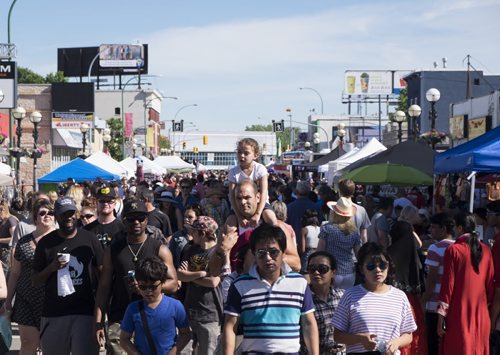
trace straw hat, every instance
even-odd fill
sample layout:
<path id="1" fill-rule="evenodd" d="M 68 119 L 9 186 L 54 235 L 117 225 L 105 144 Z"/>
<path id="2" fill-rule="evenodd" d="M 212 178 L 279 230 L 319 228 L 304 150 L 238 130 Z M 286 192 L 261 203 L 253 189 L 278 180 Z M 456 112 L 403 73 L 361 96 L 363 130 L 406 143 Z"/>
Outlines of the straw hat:
<path id="1" fill-rule="evenodd" d="M 222 198 L 223 198 L 226 196 L 221 188 L 213 187 L 209 187 L 207 190 L 206 197 L 218 196 Z"/>
<path id="2" fill-rule="evenodd" d="M 353 204 L 350 198 L 342 197 L 341 197 L 335 202 L 336 201 L 331 201 L 327 202 L 327 206 L 335 213 L 341 216 L 348 217 L 352 217 L 353 215 Z"/>

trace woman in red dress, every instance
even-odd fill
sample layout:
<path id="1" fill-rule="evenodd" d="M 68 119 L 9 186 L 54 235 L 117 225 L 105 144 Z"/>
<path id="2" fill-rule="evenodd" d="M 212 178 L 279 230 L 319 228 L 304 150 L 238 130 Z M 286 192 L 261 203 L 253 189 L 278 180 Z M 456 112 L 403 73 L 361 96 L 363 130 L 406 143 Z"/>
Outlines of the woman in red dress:
<path id="1" fill-rule="evenodd" d="M 446 250 L 444 258 L 444 269 L 438 307 L 438 335 L 442 337 L 441 350 L 443 354 L 453 354 L 480 355 L 489 354 L 489 345 L 490 323 L 488 305 L 493 301 L 494 289 L 493 281 L 494 271 L 491 251 L 487 246 L 479 241 L 475 229 L 474 215 L 461 213 L 455 217 L 455 233 L 459 236 L 455 243 Z"/>

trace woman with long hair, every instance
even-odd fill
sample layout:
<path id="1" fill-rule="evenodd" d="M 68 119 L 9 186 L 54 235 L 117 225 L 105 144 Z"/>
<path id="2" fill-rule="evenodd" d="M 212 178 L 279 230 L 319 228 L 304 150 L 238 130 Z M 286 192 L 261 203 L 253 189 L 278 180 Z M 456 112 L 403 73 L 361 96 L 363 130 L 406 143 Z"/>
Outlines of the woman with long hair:
<path id="1" fill-rule="evenodd" d="M 0 204 L 0 258 L 3 265 L 5 274 L 7 275 L 10 267 L 10 243 L 16 227 L 19 221 L 15 216 L 11 215 L 9 208 L 9 204 L 5 201 L 1 201 Z"/>
<path id="2" fill-rule="evenodd" d="M 444 354 L 465 354 L 470 355 L 489 354 L 490 321 L 488 309 L 488 305 L 492 303 L 494 294 L 494 270 L 491 249 L 480 241 L 475 231 L 475 223 L 473 215 L 469 213 L 461 213 L 455 216 L 455 233 L 459 236 L 454 244 L 447 248 L 444 257 L 444 268 L 437 312 L 438 316 L 438 334 L 442 339 L 442 349 Z"/>
<path id="3" fill-rule="evenodd" d="M 32 212 L 34 222 L 36 227 L 33 232 L 22 237 L 16 245 L 13 255 L 12 266 L 8 282 L 8 292 L 5 304 L 5 309 L 7 312 L 12 311 L 11 319 L 19 324 L 19 330 L 21 341 L 21 347 L 20 354 L 35 354 L 40 344 L 40 324 L 44 293 L 44 287 L 33 287 L 31 282 L 32 268 L 34 257 L 34 253 L 36 246 L 41 239 L 55 229 L 55 225 L 54 212 L 52 203 L 43 199 L 35 202 Z M 15 297 L 15 302 L 12 307 L 12 302 Z"/>
<path id="4" fill-rule="evenodd" d="M 302 219 L 301 240 L 300 246 L 301 266 L 301 272 L 304 273 L 306 272 L 306 267 L 308 260 L 309 256 L 316 251 L 319 242 L 320 224 L 318 217 L 318 211 L 311 209 L 307 209 L 304 214 Z"/>
<path id="5" fill-rule="evenodd" d="M 327 203 L 331 210 L 329 223 L 323 225 L 320 230 L 317 251 L 326 251 L 333 255 L 337 261 L 337 275 L 335 279 L 335 287 L 346 289 L 354 285 L 356 275 L 353 254 L 356 255 L 362 243 L 361 238 L 354 223 L 353 216 L 353 208 L 352 201 L 348 198 L 342 197 L 336 202 Z"/>

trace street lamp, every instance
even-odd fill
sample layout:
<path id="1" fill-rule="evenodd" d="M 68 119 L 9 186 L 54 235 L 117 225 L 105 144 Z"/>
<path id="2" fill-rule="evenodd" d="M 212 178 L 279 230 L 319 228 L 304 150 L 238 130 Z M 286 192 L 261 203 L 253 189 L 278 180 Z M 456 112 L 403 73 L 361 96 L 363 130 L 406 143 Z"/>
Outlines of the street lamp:
<path id="1" fill-rule="evenodd" d="M 321 113 L 323 116 L 324 112 L 324 106 L 322 97 L 319 92 L 315 89 L 310 87 L 300 87 L 299 90 L 310 90 L 316 93 L 320 100 L 321 104 Z"/>
<path id="2" fill-rule="evenodd" d="M 426 97 L 427 101 L 431 103 L 431 108 L 429 114 L 429 118 L 431 121 L 431 128 L 430 132 L 431 144 L 433 151 L 435 148 L 435 143 L 434 139 L 433 139 L 436 132 L 435 125 L 437 114 L 435 109 L 435 105 L 436 103 L 440 98 L 440 94 L 439 90 L 435 88 L 430 88 L 426 93 Z"/>
<path id="3" fill-rule="evenodd" d="M 140 145 L 141 151 L 141 155 L 143 155 L 143 157 L 146 153 L 146 145 L 145 143 L 141 143 Z"/>
<path id="4" fill-rule="evenodd" d="M 20 158 L 22 154 L 21 151 L 21 140 L 22 132 L 21 123 L 23 119 L 24 119 L 26 115 L 26 111 L 23 107 L 18 107 L 11 111 L 14 118 L 17 122 L 16 134 L 17 136 L 17 149 L 15 154 L 16 160 L 16 182 L 19 187 L 20 184 Z"/>
<path id="5" fill-rule="evenodd" d="M 340 148 L 343 148 L 343 143 L 346 132 L 345 129 L 345 125 L 342 123 L 341 122 L 338 126 L 337 135 L 340 141 L 339 145 L 338 146 L 338 157 L 340 157 Z"/>
<path id="6" fill-rule="evenodd" d="M 135 158 L 136 154 L 137 145 L 138 144 L 134 143 L 131 145 L 133 154 L 133 158 Z"/>
<path id="7" fill-rule="evenodd" d="M 107 155 L 109 150 L 108 145 L 112 138 L 110 134 L 108 133 L 104 133 L 102 137 L 104 144 L 105 148 L 105 152 Z"/>
<path id="8" fill-rule="evenodd" d="M 290 150 L 293 150 L 293 144 L 295 140 L 293 128 L 292 123 L 292 117 L 291 110 L 292 109 L 288 108 L 285 110 L 288 114 L 288 115 L 290 123 Z"/>
<path id="9" fill-rule="evenodd" d="M 86 135 L 89 129 L 89 125 L 85 123 L 82 123 L 80 126 L 80 131 L 82 134 L 82 144 L 83 156 L 85 156 L 86 144 L 87 144 Z"/>
<path id="10" fill-rule="evenodd" d="M 399 110 L 395 112 L 395 113 L 391 118 L 392 121 L 397 123 L 398 125 L 398 136 L 397 134 L 398 139 L 398 143 L 401 143 L 402 141 L 402 123 L 406 121 L 406 115 L 404 111 Z"/>
<path id="11" fill-rule="evenodd" d="M 420 115 L 421 115 L 421 111 L 422 111 L 420 106 L 416 104 L 412 104 L 408 109 L 408 113 L 411 118 L 410 126 L 411 128 L 411 134 L 414 140 L 416 140 L 419 134 L 419 129 L 417 129 L 418 125 L 417 120 Z"/>
<path id="12" fill-rule="evenodd" d="M 34 141 L 32 158 L 33 156 L 33 187 L 34 191 L 38 191 L 38 186 L 36 178 L 37 163 L 37 159 L 42 156 L 41 155 L 37 149 L 38 131 L 38 125 L 41 121 L 42 117 L 41 113 L 37 111 L 33 111 L 35 112 L 32 112 L 29 118 L 32 123 L 33 123 L 34 127 L 33 134 L 32 134 Z"/>

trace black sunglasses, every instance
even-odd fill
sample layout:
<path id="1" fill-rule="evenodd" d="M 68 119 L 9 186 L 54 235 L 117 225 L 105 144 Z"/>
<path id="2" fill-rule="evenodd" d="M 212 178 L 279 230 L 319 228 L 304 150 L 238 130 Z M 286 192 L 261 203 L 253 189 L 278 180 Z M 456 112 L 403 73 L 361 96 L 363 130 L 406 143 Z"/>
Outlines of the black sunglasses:
<path id="1" fill-rule="evenodd" d="M 312 274 L 317 271 L 322 275 L 328 273 L 326 272 L 330 271 L 330 266 L 323 264 L 309 264 L 307 268 L 308 273 Z"/>
<path id="2" fill-rule="evenodd" d="M 141 291 L 145 291 L 147 290 L 154 291 L 157 287 L 161 285 L 161 282 L 160 282 L 156 284 L 139 284 L 138 287 Z"/>
<path id="3" fill-rule="evenodd" d="M 45 215 L 54 216 L 54 211 L 50 211 L 50 210 L 48 211 L 39 211 L 38 215 L 41 217 L 44 217 Z"/>
<path id="4" fill-rule="evenodd" d="M 82 214 L 80 218 L 83 219 L 89 219 L 93 217 L 95 215 L 93 214 L 84 214 L 83 216 Z"/>
<path id="5" fill-rule="evenodd" d="M 378 266 L 379 269 L 383 271 L 387 269 L 388 268 L 388 264 L 389 263 L 382 261 L 378 263 L 371 262 L 367 263 L 366 266 L 367 270 L 372 271 Z"/>
<path id="6" fill-rule="evenodd" d="M 98 202 L 101 204 L 107 204 L 105 203 L 110 204 L 114 204 L 115 202 L 115 200 L 99 200 Z"/>
<path id="7" fill-rule="evenodd" d="M 272 259 L 276 259 L 280 253 L 281 252 L 280 250 L 275 248 L 272 248 L 267 250 L 263 249 L 260 249 L 255 252 L 255 254 L 258 258 L 262 258 L 267 257 L 268 254 Z"/>
<path id="8" fill-rule="evenodd" d="M 129 216 L 125 217 L 125 219 L 127 222 L 131 222 L 138 221 L 142 223 L 143 222 L 144 222 L 147 217 L 146 215 L 142 215 L 138 216 Z"/>

